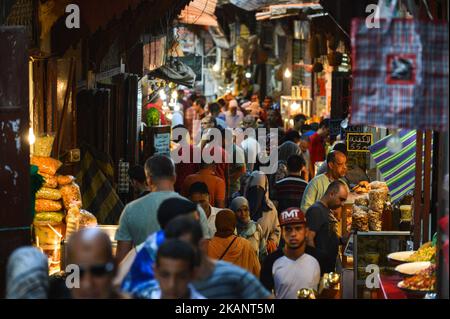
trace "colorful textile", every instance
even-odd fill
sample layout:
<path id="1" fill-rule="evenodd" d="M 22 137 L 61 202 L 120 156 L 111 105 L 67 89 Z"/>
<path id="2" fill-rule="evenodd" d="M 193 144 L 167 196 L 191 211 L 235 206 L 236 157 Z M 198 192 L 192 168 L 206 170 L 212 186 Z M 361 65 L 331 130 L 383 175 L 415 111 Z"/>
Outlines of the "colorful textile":
<path id="1" fill-rule="evenodd" d="M 388 187 L 390 191 L 391 201 L 396 202 L 399 200 L 408 192 L 414 189 L 415 183 L 416 147 L 416 131 L 402 130 L 399 133 L 399 137 L 402 143 L 402 151 L 393 154 L 387 147 L 387 143 L 392 136 L 390 135 L 369 147 L 370 152 Z"/>
<path id="2" fill-rule="evenodd" d="M 365 19 L 353 19 L 351 37 L 352 46 L 353 78 L 351 123 L 391 128 L 420 129 L 429 129 L 445 131 L 448 124 L 448 79 L 449 75 L 448 64 L 448 24 L 444 22 L 430 22 L 411 19 L 394 19 L 380 20 L 380 28 L 367 28 Z"/>

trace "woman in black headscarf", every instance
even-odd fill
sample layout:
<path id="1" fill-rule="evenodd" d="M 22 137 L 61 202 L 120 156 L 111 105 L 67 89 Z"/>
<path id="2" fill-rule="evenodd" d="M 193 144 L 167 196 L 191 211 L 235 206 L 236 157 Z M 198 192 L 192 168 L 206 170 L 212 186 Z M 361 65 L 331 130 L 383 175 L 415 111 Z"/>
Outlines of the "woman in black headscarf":
<path id="1" fill-rule="evenodd" d="M 278 246 L 280 238 L 280 230 L 278 218 L 278 213 L 276 208 L 272 201 L 269 198 L 269 189 L 268 180 L 265 174 L 260 171 L 254 171 L 250 176 L 244 196 L 248 199 L 250 211 L 250 216 L 252 220 L 257 222 L 261 227 L 263 232 L 262 234 L 263 238 L 266 242 L 267 252 L 270 253 L 274 252 Z"/>

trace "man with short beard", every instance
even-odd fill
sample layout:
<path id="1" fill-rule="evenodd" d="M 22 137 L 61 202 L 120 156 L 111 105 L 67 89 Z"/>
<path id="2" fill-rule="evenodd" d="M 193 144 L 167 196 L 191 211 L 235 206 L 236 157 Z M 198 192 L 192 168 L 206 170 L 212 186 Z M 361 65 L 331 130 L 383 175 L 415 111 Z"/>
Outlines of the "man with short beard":
<path id="1" fill-rule="evenodd" d="M 267 257 L 264 261 L 262 266 L 260 280 L 266 288 L 273 291 L 277 299 L 297 299 L 297 293 L 300 289 L 305 288 L 317 290 L 320 279 L 320 268 L 319 263 L 310 253 L 310 248 L 306 246 L 306 241 L 308 234 L 306 223 L 305 215 L 299 208 L 291 207 L 281 213 L 279 218 L 282 230 L 282 234 L 285 244 L 284 248 L 278 250 Z"/>
<path id="2" fill-rule="evenodd" d="M 338 221 L 335 215 L 337 210 L 342 208 L 348 196 L 348 191 L 346 186 L 343 182 L 336 180 L 330 184 L 325 193 L 319 200 L 306 211 L 307 223 L 309 231 L 307 236 L 308 246 L 314 247 L 315 255 L 318 256 L 322 273 L 335 272 L 339 244 L 344 244 L 344 240 L 337 235 L 337 229 Z"/>

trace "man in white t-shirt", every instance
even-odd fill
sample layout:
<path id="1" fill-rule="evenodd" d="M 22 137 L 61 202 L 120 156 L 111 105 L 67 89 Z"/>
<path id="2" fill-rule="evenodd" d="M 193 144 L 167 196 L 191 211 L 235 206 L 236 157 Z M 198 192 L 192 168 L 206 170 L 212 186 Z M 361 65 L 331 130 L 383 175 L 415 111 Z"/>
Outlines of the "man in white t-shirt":
<path id="1" fill-rule="evenodd" d="M 282 231 L 282 235 L 285 242 L 285 246 L 283 250 L 278 250 L 274 253 L 266 257 L 262 266 L 260 278 L 264 286 L 271 291 L 273 291 L 277 299 L 297 299 L 297 292 L 303 288 L 318 290 L 320 278 L 320 268 L 319 263 L 313 256 L 309 254 L 309 250 L 306 245 L 307 232 L 305 215 L 299 208 L 291 207 L 281 213 L 279 218 Z"/>

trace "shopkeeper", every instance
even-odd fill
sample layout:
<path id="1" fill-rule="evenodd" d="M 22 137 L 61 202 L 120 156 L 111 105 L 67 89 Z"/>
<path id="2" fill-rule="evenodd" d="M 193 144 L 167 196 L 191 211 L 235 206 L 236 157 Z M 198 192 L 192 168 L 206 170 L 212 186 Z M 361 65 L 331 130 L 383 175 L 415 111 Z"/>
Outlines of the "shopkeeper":
<path id="1" fill-rule="evenodd" d="M 347 171 L 347 157 L 344 153 L 337 151 L 331 151 L 327 156 L 327 173 L 318 175 L 311 180 L 305 190 L 303 195 L 301 207 L 302 211 L 308 211 L 306 210 L 314 204 L 314 203 L 322 198 L 331 182 L 341 179 L 346 175 Z"/>
<path id="2" fill-rule="evenodd" d="M 320 200 L 313 204 L 306 212 L 306 223 L 308 228 L 307 245 L 314 248 L 314 255 L 319 261 L 322 274 L 335 271 L 339 245 L 341 241 L 337 234 L 337 229 L 338 221 L 335 215 L 335 211 L 342 207 L 348 196 L 348 191 L 346 185 L 338 179 L 329 185 L 325 193 Z"/>

